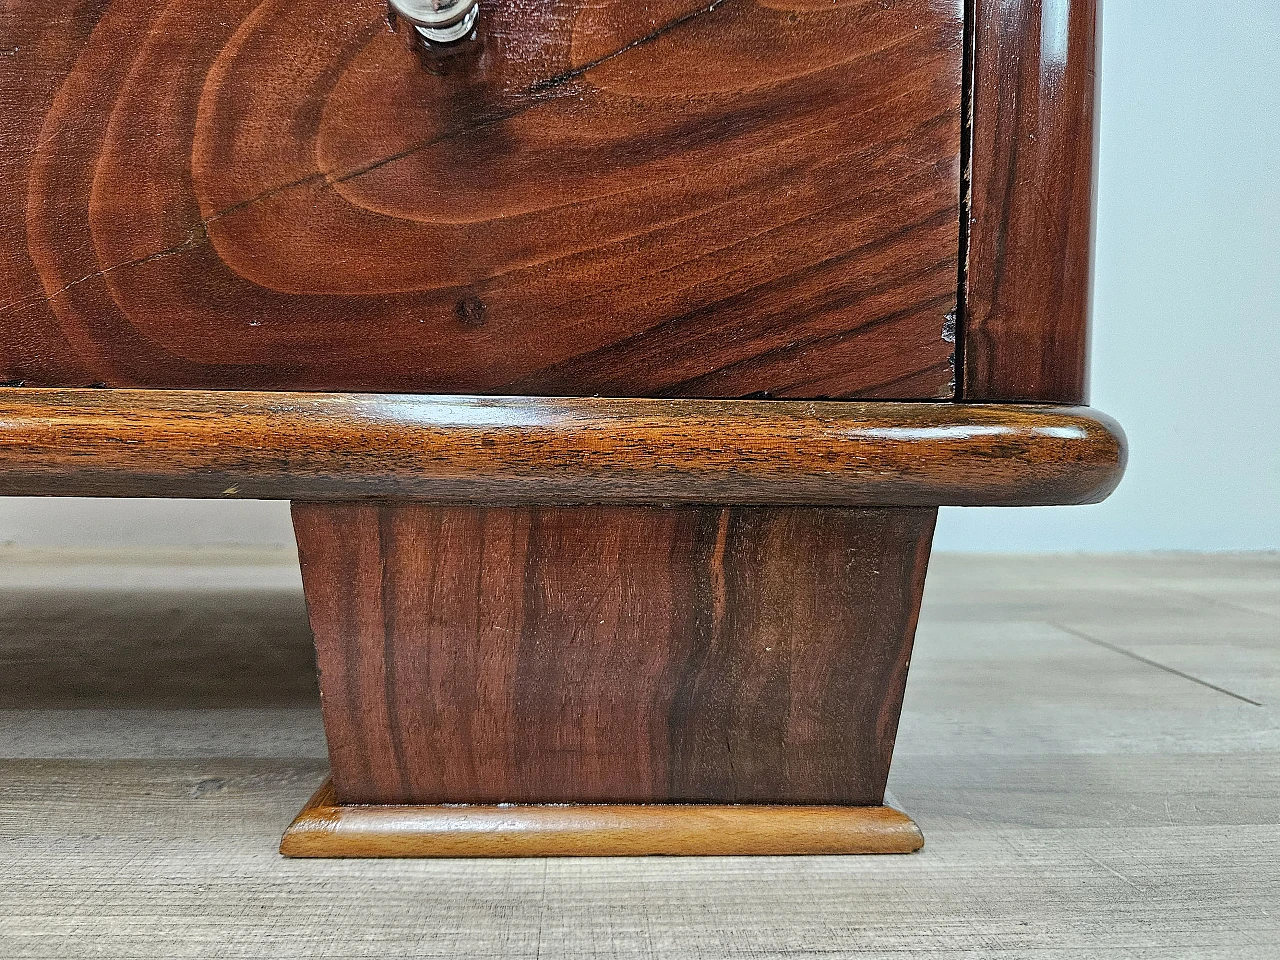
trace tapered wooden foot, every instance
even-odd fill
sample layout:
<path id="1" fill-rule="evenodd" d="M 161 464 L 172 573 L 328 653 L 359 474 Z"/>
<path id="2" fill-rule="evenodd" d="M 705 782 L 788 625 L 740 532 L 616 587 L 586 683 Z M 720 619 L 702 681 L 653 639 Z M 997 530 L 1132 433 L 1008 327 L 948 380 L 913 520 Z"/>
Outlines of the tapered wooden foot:
<path id="1" fill-rule="evenodd" d="M 868 509 L 741 507 L 503 507 L 295 503 L 294 518 L 318 658 L 333 787 L 299 818 L 281 847 L 286 853 L 317 855 L 539 855 L 583 853 L 734 853 L 899 852 L 918 848 L 921 838 L 907 817 L 882 807 L 936 511 L 928 508 Z"/>

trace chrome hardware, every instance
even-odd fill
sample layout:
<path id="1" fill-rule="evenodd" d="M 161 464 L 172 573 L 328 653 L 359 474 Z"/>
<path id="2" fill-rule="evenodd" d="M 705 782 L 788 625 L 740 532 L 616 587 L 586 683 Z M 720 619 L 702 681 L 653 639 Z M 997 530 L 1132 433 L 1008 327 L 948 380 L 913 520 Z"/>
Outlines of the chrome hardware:
<path id="1" fill-rule="evenodd" d="M 391 5 L 397 15 L 410 22 L 424 39 L 436 44 L 450 44 L 469 38 L 475 29 L 479 13 L 479 0 L 390 0 Z"/>

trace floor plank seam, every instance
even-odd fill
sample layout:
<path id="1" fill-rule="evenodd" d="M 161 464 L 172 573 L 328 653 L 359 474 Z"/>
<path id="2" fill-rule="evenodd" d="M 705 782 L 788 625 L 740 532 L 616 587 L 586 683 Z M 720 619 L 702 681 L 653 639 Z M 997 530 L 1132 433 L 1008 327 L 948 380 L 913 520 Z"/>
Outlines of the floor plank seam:
<path id="1" fill-rule="evenodd" d="M 1077 629 L 1069 627 L 1057 622 L 1046 621 L 1049 626 L 1097 646 L 1110 650 L 1173 675 L 1186 679 L 1200 685 L 1256 707 L 1264 707 L 1265 704 L 1200 678 L 1141 655 L 1109 642 L 1091 636 Z"/>

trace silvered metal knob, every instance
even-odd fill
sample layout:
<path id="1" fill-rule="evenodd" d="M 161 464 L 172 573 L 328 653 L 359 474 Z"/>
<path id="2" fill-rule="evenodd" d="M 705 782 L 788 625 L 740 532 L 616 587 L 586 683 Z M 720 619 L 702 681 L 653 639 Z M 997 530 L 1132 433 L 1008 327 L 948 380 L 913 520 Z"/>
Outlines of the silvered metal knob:
<path id="1" fill-rule="evenodd" d="M 397 15 L 411 23 L 422 37 L 434 43 L 443 44 L 455 43 L 471 37 L 475 29 L 479 13 L 479 0 L 390 0 L 391 6 Z"/>

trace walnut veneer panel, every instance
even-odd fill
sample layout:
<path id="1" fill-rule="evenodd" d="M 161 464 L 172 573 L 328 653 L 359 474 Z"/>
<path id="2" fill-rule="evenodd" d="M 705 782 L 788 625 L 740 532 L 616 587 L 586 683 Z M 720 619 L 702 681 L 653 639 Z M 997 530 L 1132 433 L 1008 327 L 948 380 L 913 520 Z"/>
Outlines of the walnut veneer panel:
<path id="1" fill-rule="evenodd" d="M 0 192 L 0 378 L 29 384 L 559 394 L 920 398 L 951 396 L 953 345 L 944 330 L 956 306 L 962 20 L 958 4 L 936 0 L 753 0 L 524 3 L 484 0 L 480 42 L 445 61 L 424 56 L 393 30 L 377 0 L 113 0 L 8 0 L 0 10 L 0 165 L 11 188 Z"/>

